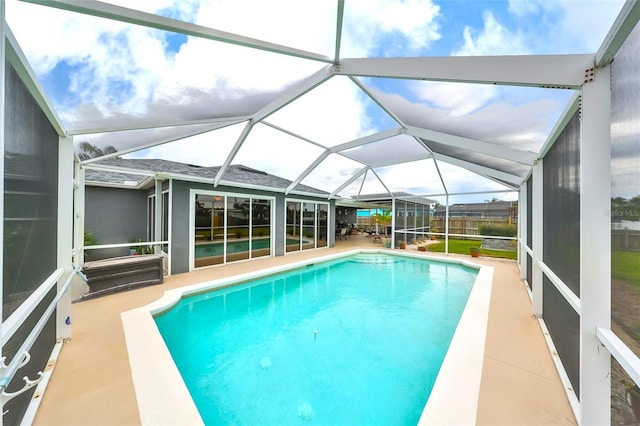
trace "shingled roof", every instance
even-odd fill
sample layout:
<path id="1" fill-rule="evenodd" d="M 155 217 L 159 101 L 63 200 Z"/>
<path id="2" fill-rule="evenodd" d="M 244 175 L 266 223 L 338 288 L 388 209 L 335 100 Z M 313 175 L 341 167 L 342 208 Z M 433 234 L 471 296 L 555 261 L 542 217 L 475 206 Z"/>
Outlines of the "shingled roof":
<path id="1" fill-rule="evenodd" d="M 220 166 L 206 167 L 158 159 L 133 159 L 111 158 L 92 163 L 96 168 L 86 168 L 85 179 L 86 183 L 110 184 L 116 186 L 139 186 L 153 174 L 169 174 L 197 178 L 214 179 L 220 169 Z M 255 169 L 242 165 L 230 165 L 226 170 L 221 185 L 261 187 L 266 190 L 273 189 L 282 191 L 290 185 L 292 181 Z M 329 196 L 327 192 L 302 184 L 297 184 L 292 192 L 305 193 L 324 196 Z M 112 170 L 100 169 L 99 166 L 122 169 L 117 171 Z M 149 172 L 148 175 L 130 173 L 126 171 Z"/>

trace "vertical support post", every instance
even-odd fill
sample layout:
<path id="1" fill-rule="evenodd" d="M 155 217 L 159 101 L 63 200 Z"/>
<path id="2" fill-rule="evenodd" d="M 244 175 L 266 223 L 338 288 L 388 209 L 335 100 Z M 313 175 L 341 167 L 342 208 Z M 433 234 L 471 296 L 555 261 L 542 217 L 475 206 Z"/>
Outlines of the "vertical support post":
<path id="1" fill-rule="evenodd" d="M 5 152 L 5 94 L 5 88 L 6 74 L 5 69 L 6 63 L 5 42 L 5 0 L 0 0 L 0 194 L 2 194 L 2 200 L 0 200 L 0 216 L 3 220 L 0 220 L 0 234 L 4 236 L 4 198 Z M 0 291 L 0 318 L 3 318 L 3 291 Z M 2 425 L 2 412 L 4 412 L 4 407 L 1 399 L 0 402 L 0 425 Z M 4 237 L 3 241 L 0 245 L 0 259 L 4 259 L 3 249 L 4 247 Z M 0 262 L 0 276 L 4 276 L 3 262 Z M 0 319 L 0 336 L 2 333 L 2 322 Z M 4 351 L 0 344 L 0 357 Z"/>
<path id="2" fill-rule="evenodd" d="M 73 273 L 72 269 L 73 253 L 73 236 L 74 224 L 73 220 L 74 214 L 73 210 L 74 204 L 74 156 L 73 139 L 69 137 L 60 137 L 58 153 L 58 185 L 57 262 L 57 267 L 65 270 L 64 274 L 57 284 L 58 292 L 63 287 L 69 275 Z M 58 302 L 56 312 L 56 338 L 61 339 L 67 339 L 71 337 L 71 292 L 67 291 Z"/>
<path id="3" fill-rule="evenodd" d="M 520 185 L 518 208 L 518 214 L 519 244 L 517 245 L 518 251 L 517 253 L 520 270 L 520 278 L 524 280 L 527 274 L 528 259 L 527 252 L 523 248 L 526 244 L 528 238 L 527 229 L 527 222 L 531 219 L 527 217 L 527 184 Z"/>
<path id="4" fill-rule="evenodd" d="M 396 207 L 396 199 L 392 197 L 392 201 L 391 222 L 391 248 L 395 248 L 395 227 Z M 386 234 L 386 229 L 385 232 Z"/>
<path id="5" fill-rule="evenodd" d="M 84 264 L 84 233 L 85 229 L 84 225 L 85 203 L 85 172 L 78 161 L 76 159 L 75 166 L 75 180 L 74 203 L 74 211 L 73 215 L 74 225 L 74 236 L 75 240 L 74 244 L 75 254 L 75 266 L 80 269 Z"/>
<path id="6" fill-rule="evenodd" d="M 162 206 L 162 179 L 155 178 L 155 202 L 154 233 L 153 237 L 154 241 L 162 241 L 162 215 L 163 211 Z M 154 254 L 161 254 L 161 245 L 157 243 L 154 247 Z"/>
<path id="7" fill-rule="evenodd" d="M 595 80 L 584 85 L 582 91 L 582 120 L 581 124 L 580 175 L 580 257 L 581 308 L 580 347 L 580 386 L 581 414 L 580 425 L 598 425 L 610 423 L 610 355 L 601 345 L 596 335 L 596 327 L 610 329 L 611 323 L 611 223 L 610 219 L 611 185 L 610 169 L 611 165 L 610 110 L 611 99 L 610 84 L 610 64 L 595 70 Z"/>
<path id="8" fill-rule="evenodd" d="M 445 213 L 445 255 L 449 254 L 448 248 L 449 236 L 449 196 L 447 192 L 445 200 L 446 200 Z"/>
<path id="9" fill-rule="evenodd" d="M 539 265 L 543 258 L 543 160 L 539 158 L 533 166 L 532 175 L 533 190 L 532 199 L 532 227 L 532 248 L 533 252 L 532 261 L 532 314 L 537 317 L 541 317 L 543 313 L 543 272 Z"/>

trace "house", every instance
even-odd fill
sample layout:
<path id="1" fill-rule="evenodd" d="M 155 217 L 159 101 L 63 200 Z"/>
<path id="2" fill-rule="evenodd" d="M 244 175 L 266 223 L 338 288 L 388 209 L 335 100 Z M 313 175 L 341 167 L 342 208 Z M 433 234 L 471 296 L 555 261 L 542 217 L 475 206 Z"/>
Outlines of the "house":
<path id="1" fill-rule="evenodd" d="M 290 192 L 285 193 L 292 181 L 241 165 L 230 165 L 223 180 L 217 187 L 212 183 L 220 167 L 204 167 L 157 159 L 133 159 L 111 158 L 92 163 L 85 172 L 85 232 L 91 232 L 99 245 L 121 245 L 117 247 L 86 251 L 91 260 L 129 254 L 130 247 L 121 244 L 129 242 L 132 247 L 157 247 L 167 258 L 167 272 L 171 274 L 186 272 L 202 267 L 267 256 L 280 256 L 286 253 L 332 246 L 334 242 L 329 229 L 333 229 L 334 200 L 329 200 L 326 192 L 298 183 Z"/>

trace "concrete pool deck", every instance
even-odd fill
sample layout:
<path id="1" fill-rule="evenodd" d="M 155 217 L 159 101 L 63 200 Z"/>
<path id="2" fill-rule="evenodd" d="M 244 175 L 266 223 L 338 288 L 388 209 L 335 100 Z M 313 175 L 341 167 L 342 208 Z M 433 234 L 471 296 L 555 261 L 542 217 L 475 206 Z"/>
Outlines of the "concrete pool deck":
<path id="1" fill-rule="evenodd" d="M 371 238 L 354 236 L 349 239 L 338 241 L 335 248 L 293 254 L 275 258 L 266 258 L 167 277 L 163 284 L 76 303 L 72 306 L 73 324 L 71 341 L 64 344 L 51 379 L 35 419 L 34 425 L 136 425 L 140 422 L 120 313 L 148 304 L 160 298 L 166 290 L 261 269 L 357 248 L 379 248 L 381 244 L 374 244 Z M 530 314 L 531 304 L 514 262 L 479 258 L 473 262 L 494 267 L 494 276 L 476 425 L 570 425 L 576 422 L 537 321 Z M 470 256 L 460 256 L 468 260 Z"/>

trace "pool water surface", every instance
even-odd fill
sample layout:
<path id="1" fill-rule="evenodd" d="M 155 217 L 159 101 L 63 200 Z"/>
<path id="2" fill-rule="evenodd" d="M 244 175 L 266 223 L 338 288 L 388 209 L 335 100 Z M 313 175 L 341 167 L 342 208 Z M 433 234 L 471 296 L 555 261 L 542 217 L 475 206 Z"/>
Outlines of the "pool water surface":
<path id="1" fill-rule="evenodd" d="M 384 425 L 416 424 L 428 398 L 476 277 L 477 270 L 463 265 L 389 255 L 360 253 L 356 255 L 274 275 L 243 284 L 185 298 L 170 310 L 156 317 L 155 321 L 205 423 L 209 424 L 288 425 L 311 421 L 315 424 Z"/>

